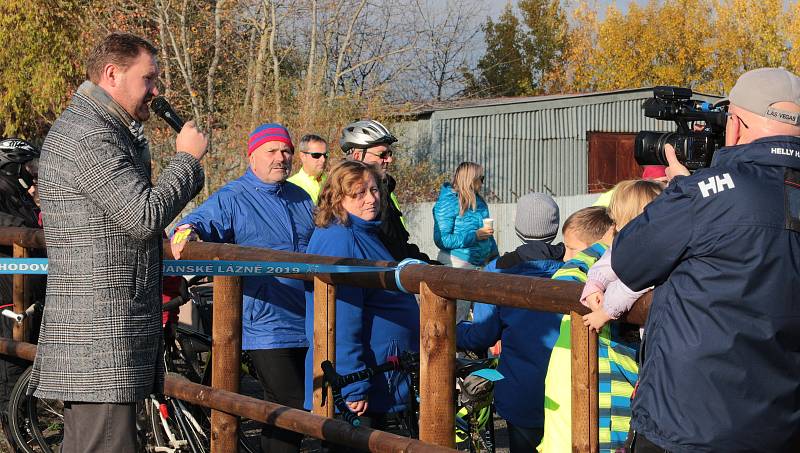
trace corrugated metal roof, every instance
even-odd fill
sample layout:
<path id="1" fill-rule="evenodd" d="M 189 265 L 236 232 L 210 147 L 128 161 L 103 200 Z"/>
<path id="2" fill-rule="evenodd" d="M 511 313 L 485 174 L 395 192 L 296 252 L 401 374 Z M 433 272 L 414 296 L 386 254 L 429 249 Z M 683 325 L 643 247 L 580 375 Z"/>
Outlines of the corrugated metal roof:
<path id="1" fill-rule="evenodd" d="M 429 118 L 404 122 L 399 127 L 406 143 L 422 148 L 438 163 L 441 172 L 451 174 L 461 161 L 474 161 L 484 166 L 487 178 L 484 186 L 487 193 L 495 195 L 494 201 L 515 202 L 518 197 L 530 191 L 548 192 L 555 196 L 566 196 L 586 193 L 588 173 L 588 132 L 607 132 L 634 133 L 644 130 L 657 130 L 670 131 L 675 129 L 673 123 L 646 118 L 641 109 L 642 102 L 652 96 L 652 88 L 588 94 L 543 96 L 510 100 L 494 103 L 490 100 L 481 105 L 472 105 L 433 111 Z M 718 97 L 696 95 L 700 100 L 715 101 Z"/>
<path id="2" fill-rule="evenodd" d="M 601 97 L 634 95 L 646 93 L 647 97 L 652 94 L 653 87 L 644 87 L 609 91 L 601 91 L 586 93 L 573 93 L 535 96 L 480 98 L 472 98 L 414 104 L 396 105 L 397 116 L 418 115 L 426 115 L 437 111 L 456 110 L 496 106 L 502 106 L 535 102 L 559 101 L 570 99 L 590 99 L 594 97 Z M 720 99 L 719 96 L 702 93 L 695 93 L 695 97 Z"/>

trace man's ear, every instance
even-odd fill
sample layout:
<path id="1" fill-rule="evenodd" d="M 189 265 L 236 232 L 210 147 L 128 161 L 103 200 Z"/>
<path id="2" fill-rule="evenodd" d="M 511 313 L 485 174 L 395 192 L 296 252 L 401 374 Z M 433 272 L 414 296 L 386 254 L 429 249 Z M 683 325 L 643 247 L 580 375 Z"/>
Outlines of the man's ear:
<path id="1" fill-rule="evenodd" d="M 107 85 L 112 87 L 116 87 L 119 82 L 119 77 L 121 73 L 120 68 L 116 65 L 112 63 L 109 63 L 105 65 L 101 74 L 101 78 Z"/>
<path id="2" fill-rule="evenodd" d="M 741 136 L 740 121 L 737 117 L 736 121 L 730 121 L 730 128 L 726 128 L 725 135 L 725 146 L 733 146 L 737 145 Z"/>
<path id="3" fill-rule="evenodd" d="M 363 156 L 363 152 L 362 150 L 354 149 L 351 154 L 352 154 L 352 160 L 354 160 L 361 161 Z"/>

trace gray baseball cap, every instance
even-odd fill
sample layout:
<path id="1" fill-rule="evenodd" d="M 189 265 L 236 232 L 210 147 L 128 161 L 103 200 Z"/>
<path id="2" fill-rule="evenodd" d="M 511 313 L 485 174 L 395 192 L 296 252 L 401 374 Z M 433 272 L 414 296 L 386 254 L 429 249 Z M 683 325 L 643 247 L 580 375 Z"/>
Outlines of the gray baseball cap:
<path id="1" fill-rule="evenodd" d="M 800 77 L 783 68 L 759 68 L 742 74 L 730 92 L 728 99 L 730 103 L 758 115 L 777 121 L 793 125 L 800 125 L 800 113 L 787 111 L 773 107 L 773 104 L 780 102 L 791 102 L 800 106 Z"/>

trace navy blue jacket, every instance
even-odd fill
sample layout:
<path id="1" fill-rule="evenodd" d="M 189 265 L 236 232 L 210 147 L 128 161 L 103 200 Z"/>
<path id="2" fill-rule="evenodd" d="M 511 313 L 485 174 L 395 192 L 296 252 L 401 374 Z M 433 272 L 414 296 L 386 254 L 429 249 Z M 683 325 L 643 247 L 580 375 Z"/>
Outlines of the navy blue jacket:
<path id="1" fill-rule="evenodd" d="M 227 184 L 191 213 L 176 224 L 191 224 L 203 241 L 231 243 L 291 252 L 305 252 L 314 228 L 312 215 L 313 203 L 305 191 L 291 183 L 272 184 L 264 183 L 249 168 L 243 176 Z M 242 348 L 246 350 L 303 347 L 307 346 L 304 329 L 305 303 L 303 281 L 279 277 L 243 277 L 243 313 Z"/>
<path id="2" fill-rule="evenodd" d="M 800 449 L 800 227 L 800 137 L 773 137 L 717 151 L 712 167 L 672 181 L 666 191 L 620 232 L 613 244 L 612 267 L 622 281 L 634 291 L 657 285 L 646 327 L 645 358 L 633 407 L 633 427 L 654 443 L 672 452 L 788 452 Z"/>
<path id="3" fill-rule="evenodd" d="M 386 362 L 388 357 L 406 351 L 419 352 L 419 307 L 413 295 L 379 289 L 336 285 L 336 371 L 341 374 L 346 374 Z M 307 252 L 313 254 L 374 260 L 392 261 L 392 256 L 378 237 L 380 221 L 365 221 L 350 214 L 350 225 L 333 224 L 326 228 L 317 228 L 312 236 Z M 346 401 L 368 400 L 370 413 L 400 412 L 406 409 L 412 395 L 408 376 L 397 371 L 377 375 L 368 381 L 362 381 L 344 387 L 341 392 Z M 313 368 L 319 366 L 310 347 L 307 354 L 306 364 L 305 409 L 312 409 Z M 308 283 L 306 295 L 306 332 L 309 344 L 313 343 L 314 315 L 313 286 Z"/>
<path id="4" fill-rule="evenodd" d="M 495 344 L 497 340 L 502 340 L 502 350 L 498 370 L 505 378 L 495 383 L 495 405 L 500 416 L 517 426 L 528 428 L 542 428 L 544 424 L 544 381 L 552 349 L 558 337 L 560 322 L 562 315 L 482 303 L 475 303 L 472 322 L 465 321 L 457 325 L 457 345 L 461 348 L 479 351 L 484 350 Z M 485 271 L 549 278 L 565 263 L 559 261 L 547 260 L 523 262 L 507 269 L 497 269 L 497 259 L 485 267 Z"/>

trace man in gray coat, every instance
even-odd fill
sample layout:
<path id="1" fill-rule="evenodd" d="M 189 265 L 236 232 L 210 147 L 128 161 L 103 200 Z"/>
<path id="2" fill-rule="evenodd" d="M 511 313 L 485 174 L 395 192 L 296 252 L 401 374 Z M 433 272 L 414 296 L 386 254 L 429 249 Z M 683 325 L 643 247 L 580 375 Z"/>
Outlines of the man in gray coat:
<path id="1" fill-rule="evenodd" d="M 141 124 L 149 118 L 149 101 L 159 93 L 156 84 L 159 74 L 156 47 L 135 35 L 116 33 L 107 36 L 92 52 L 87 61 L 88 80 L 79 87 L 69 105 L 53 125 L 43 144 L 39 176 L 45 238 L 50 262 L 45 309 L 29 392 L 38 397 L 65 400 L 63 452 L 132 452 L 136 451 L 135 403 L 162 388 L 164 370 L 159 356 L 163 348 L 161 325 L 162 231 L 205 184 L 200 160 L 206 152 L 207 140 L 190 121 L 177 136 L 176 153 L 154 184 L 151 180 L 149 147 Z"/>

